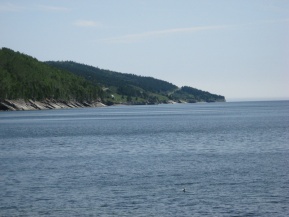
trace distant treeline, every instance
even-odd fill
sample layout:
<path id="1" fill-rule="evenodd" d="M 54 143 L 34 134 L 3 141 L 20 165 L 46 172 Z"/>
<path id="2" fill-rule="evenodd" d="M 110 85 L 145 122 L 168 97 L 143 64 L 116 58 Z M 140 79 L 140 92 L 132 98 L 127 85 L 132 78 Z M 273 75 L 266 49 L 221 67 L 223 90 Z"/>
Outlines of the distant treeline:
<path id="1" fill-rule="evenodd" d="M 220 95 L 212 94 L 206 91 L 204 91 L 194 88 L 186 86 L 183 86 L 180 90 L 176 91 L 171 97 L 173 99 L 183 99 L 188 102 L 198 102 L 202 101 L 209 102 L 214 102 L 218 101 L 221 102 L 225 101 L 225 97 Z"/>

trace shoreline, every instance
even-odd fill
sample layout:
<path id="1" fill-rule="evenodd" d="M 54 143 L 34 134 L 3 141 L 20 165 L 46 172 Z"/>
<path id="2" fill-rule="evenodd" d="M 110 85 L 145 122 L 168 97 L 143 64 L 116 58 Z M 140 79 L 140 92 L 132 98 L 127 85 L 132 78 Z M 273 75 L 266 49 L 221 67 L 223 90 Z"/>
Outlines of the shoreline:
<path id="1" fill-rule="evenodd" d="M 61 100 L 47 99 L 40 101 L 35 101 L 30 99 L 28 100 L 21 99 L 13 100 L 9 100 L 5 99 L 0 101 L 0 111 L 20 111 L 39 110 L 60 109 L 78 108 L 95 107 L 103 107 L 107 106 L 99 101 L 89 102 L 79 102 L 74 100 L 66 101 Z"/>
<path id="2" fill-rule="evenodd" d="M 97 107 L 118 106 L 122 106 L 143 105 L 147 105 L 170 104 L 184 104 L 188 103 L 192 104 L 193 103 L 212 103 L 214 102 L 195 101 L 197 102 L 177 101 L 169 100 L 168 102 L 164 103 L 117 103 L 110 105 L 106 105 L 100 101 L 86 102 L 87 101 L 81 102 L 79 102 L 75 100 L 63 101 L 65 100 L 46 99 L 41 101 L 36 101 L 31 99 L 27 100 L 22 99 L 12 100 L 4 99 L 6 100 L 0 100 L 0 112 L 9 111 L 21 111 L 42 110 L 59 109 L 82 108 L 93 108 Z M 216 102 L 227 102 L 225 101 L 213 101 Z"/>

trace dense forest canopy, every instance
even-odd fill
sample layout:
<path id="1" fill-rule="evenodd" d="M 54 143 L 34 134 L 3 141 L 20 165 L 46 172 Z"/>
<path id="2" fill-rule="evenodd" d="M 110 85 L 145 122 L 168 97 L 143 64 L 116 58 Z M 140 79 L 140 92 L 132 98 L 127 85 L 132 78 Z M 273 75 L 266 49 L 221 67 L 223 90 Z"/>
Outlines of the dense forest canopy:
<path id="1" fill-rule="evenodd" d="M 70 61 L 48 61 L 46 63 L 52 66 L 72 72 L 89 80 L 98 85 L 110 88 L 123 97 L 129 97 L 129 99 L 133 99 L 133 97 L 154 103 L 166 102 L 170 100 L 192 102 L 198 102 L 202 101 L 204 102 L 225 101 L 225 98 L 223 96 L 212 94 L 208 92 L 185 86 L 179 89 L 177 86 L 168 82 L 150 77 L 136 76 L 138 75 L 120 73 L 102 69 L 95 67 L 77 63 Z"/>
<path id="2" fill-rule="evenodd" d="M 108 70 L 100 69 L 96 67 L 90 66 L 83 64 L 76 63 L 71 61 L 59 61 L 55 62 L 51 61 L 45 62 L 52 66 L 72 72 L 87 79 L 91 81 L 95 84 L 102 85 L 108 87 L 112 86 L 116 86 L 116 87 L 125 85 L 136 86 L 146 91 L 161 93 L 166 93 L 174 90 L 178 88 L 177 86 L 165 81 L 149 77 L 138 76 L 133 74 L 128 74 L 116 72 Z"/>
<path id="3" fill-rule="evenodd" d="M 36 59 L 27 55 L 16 52 L 7 48 L 1 48 L 0 53 L 0 99 L 34 99 L 41 100 L 47 98 L 51 98 L 61 100 L 76 100 L 80 101 L 87 100 L 96 100 L 102 96 L 102 90 L 98 86 L 90 84 L 89 82 L 82 78 L 64 70 L 57 69 L 39 61 Z"/>
<path id="4" fill-rule="evenodd" d="M 197 102 L 201 101 L 210 102 L 221 101 L 225 101 L 225 97 L 220 95 L 212 94 L 206 91 L 204 91 L 194 88 L 186 86 L 183 86 L 182 88 L 173 93 L 171 97 L 176 99 L 181 98 L 189 102 Z"/>

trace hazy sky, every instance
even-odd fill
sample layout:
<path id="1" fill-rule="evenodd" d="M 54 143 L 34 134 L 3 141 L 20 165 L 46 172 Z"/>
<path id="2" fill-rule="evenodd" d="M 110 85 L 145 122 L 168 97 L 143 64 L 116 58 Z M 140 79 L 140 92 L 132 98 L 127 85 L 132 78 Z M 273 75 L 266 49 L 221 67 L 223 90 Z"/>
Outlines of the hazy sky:
<path id="1" fill-rule="evenodd" d="M 227 99 L 248 98 L 289 98 L 289 0 L 81 0 L 0 0 L 0 47 L 7 47 L 35 57 L 41 61 L 54 60 L 70 60 L 120 72 L 154 77 L 171 82 L 179 86 L 187 85 L 214 93 L 224 95 Z"/>

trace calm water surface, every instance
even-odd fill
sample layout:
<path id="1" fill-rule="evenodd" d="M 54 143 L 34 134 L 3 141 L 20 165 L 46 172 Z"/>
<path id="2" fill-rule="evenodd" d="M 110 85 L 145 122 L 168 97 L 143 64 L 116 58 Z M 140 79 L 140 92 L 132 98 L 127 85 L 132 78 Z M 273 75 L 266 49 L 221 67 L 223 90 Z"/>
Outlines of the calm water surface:
<path id="1" fill-rule="evenodd" d="M 289 101 L 274 102 L 256 102 L 143 106 L 116 107 L 81 109 L 13 112 L 0 112 L 0 216 L 269 216 L 289 216 Z"/>

